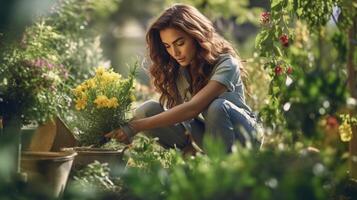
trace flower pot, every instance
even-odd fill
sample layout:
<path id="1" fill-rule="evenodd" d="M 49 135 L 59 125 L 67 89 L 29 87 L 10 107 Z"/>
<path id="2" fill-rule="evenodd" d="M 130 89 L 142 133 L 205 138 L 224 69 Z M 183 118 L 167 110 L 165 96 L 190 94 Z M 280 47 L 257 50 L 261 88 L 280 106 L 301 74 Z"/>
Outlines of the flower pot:
<path id="1" fill-rule="evenodd" d="M 16 115 L 12 116 L 7 116 L 3 118 L 2 119 L 2 124 L 3 126 L 1 130 L 0 141 L 1 141 L 1 145 L 5 146 L 8 150 L 9 159 L 8 162 L 11 167 L 10 168 L 12 169 L 10 173 L 15 173 L 19 174 L 20 172 L 21 142 L 21 130 L 22 124 L 20 119 L 21 118 Z"/>
<path id="2" fill-rule="evenodd" d="M 67 147 L 72 147 L 77 145 L 77 142 L 68 128 L 58 116 L 56 119 L 39 126 L 35 131 L 26 130 L 26 133 L 22 133 L 23 139 L 23 144 L 24 150 L 35 151 L 47 151 L 56 152 L 60 151 L 60 148 Z"/>
<path id="3" fill-rule="evenodd" d="M 32 150 L 30 148 L 31 141 L 36 132 L 39 127 L 38 125 L 30 125 L 26 126 L 23 126 L 21 129 L 21 150 L 24 151 L 28 151 Z"/>
<path id="4" fill-rule="evenodd" d="M 24 171 L 27 175 L 28 184 L 34 188 L 38 188 L 43 190 L 47 189 L 48 190 L 43 192 L 47 193 L 51 196 L 55 197 L 59 197 L 63 192 L 65 188 L 67 181 L 72 165 L 74 157 L 77 155 L 75 152 L 36 152 L 26 151 L 22 153 L 21 163 L 22 171 L 23 173 Z"/>
<path id="5" fill-rule="evenodd" d="M 125 164 L 123 160 L 123 156 L 125 149 L 119 150 L 114 150 L 98 148 L 82 147 L 75 147 L 71 148 L 63 148 L 60 150 L 65 151 L 74 151 L 78 154 L 74 160 L 73 167 L 73 169 L 78 170 L 82 169 L 82 168 L 87 166 L 87 165 L 92 163 L 96 160 L 100 162 L 101 163 L 108 163 L 108 167 L 110 168 L 110 175 L 113 176 L 118 176 L 122 171 L 125 166 Z"/>

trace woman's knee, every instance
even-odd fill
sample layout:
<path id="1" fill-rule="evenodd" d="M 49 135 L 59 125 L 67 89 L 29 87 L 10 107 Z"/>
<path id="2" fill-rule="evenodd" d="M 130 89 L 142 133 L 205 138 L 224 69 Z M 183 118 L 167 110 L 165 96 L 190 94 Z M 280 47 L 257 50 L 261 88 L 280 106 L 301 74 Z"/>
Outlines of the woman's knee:
<path id="1" fill-rule="evenodd" d="M 224 117 L 224 112 L 225 114 L 227 110 L 225 103 L 226 100 L 217 98 L 219 99 L 217 99 L 213 100 L 207 108 L 204 113 L 205 116 L 204 117 L 208 120 L 215 120 L 213 119 Z"/>
<path id="2" fill-rule="evenodd" d="M 160 113 L 164 111 L 163 107 L 161 106 L 159 102 L 152 100 L 148 100 L 142 104 L 137 108 L 135 109 L 134 114 L 134 118 L 143 118 L 152 116 Z"/>

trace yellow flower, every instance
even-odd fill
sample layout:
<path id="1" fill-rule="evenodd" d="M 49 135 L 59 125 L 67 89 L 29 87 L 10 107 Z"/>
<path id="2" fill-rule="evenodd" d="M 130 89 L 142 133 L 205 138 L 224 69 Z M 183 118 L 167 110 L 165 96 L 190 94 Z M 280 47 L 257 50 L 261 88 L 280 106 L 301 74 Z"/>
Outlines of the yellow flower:
<path id="1" fill-rule="evenodd" d="M 111 83 L 111 77 L 108 72 L 106 72 L 101 76 L 101 80 L 100 78 L 102 84 L 105 85 L 107 85 L 110 81 Z"/>
<path id="2" fill-rule="evenodd" d="M 118 105 L 118 99 L 115 97 L 111 98 L 108 102 L 107 107 L 110 108 L 114 108 L 118 107 L 119 103 Z"/>
<path id="3" fill-rule="evenodd" d="M 96 70 L 96 76 L 102 76 L 105 72 L 106 71 L 104 67 L 103 66 L 99 66 Z"/>
<path id="4" fill-rule="evenodd" d="M 85 108 L 87 104 L 87 99 L 88 99 L 86 95 L 85 96 L 84 92 L 82 98 L 76 100 L 76 104 L 75 106 L 77 110 L 81 110 Z"/>
<path id="5" fill-rule="evenodd" d="M 121 79 L 121 75 L 117 73 L 114 72 L 110 72 L 109 75 L 110 75 L 112 80 L 117 80 Z"/>
<path id="6" fill-rule="evenodd" d="M 86 91 L 85 90 L 85 87 L 81 86 L 83 85 L 79 85 L 73 90 L 75 95 L 78 96 L 80 96 L 82 92 Z"/>
<path id="7" fill-rule="evenodd" d="M 116 73 L 111 71 L 112 72 L 107 72 L 103 73 L 103 74 L 100 78 L 101 83 L 104 87 L 105 86 L 112 83 L 119 81 L 120 81 L 121 76 L 120 75 Z"/>
<path id="8" fill-rule="evenodd" d="M 339 127 L 340 137 L 343 142 L 347 142 L 351 140 L 352 138 L 352 129 L 350 124 L 346 121 L 344 121 Z"/>
<path id="9" fill-rule="evenodd" d="M 135 101 L 136 99 L 135 95 L 131 94 L 133 95 L 130 95 L 130 99 L 131 101 Z"/>
<path id="10" fill-rule="evenodd" d="M 97 108 L 107 107 L 108 102 L 109 98 L 108 100 L 107 96 L 103 95 L 98 95 L 94 102 L 96 105 L 97 103 Z"/>
<path id="11" fill-rule="evenodd" d="M 96 87 L 96 83 L 94 79 L 90 79 L 86 81 L 85 80 L 85 84 L 87 88 L 95 88 Z"/>

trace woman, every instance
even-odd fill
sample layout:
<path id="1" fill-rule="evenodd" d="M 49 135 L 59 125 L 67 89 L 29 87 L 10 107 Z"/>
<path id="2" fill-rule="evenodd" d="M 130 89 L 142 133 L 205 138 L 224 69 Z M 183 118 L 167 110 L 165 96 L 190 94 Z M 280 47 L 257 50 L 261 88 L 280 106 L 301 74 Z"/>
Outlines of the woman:
<path id="1" fill-rule="evenodd" d="M 241 77 L 241 65 L 231 44 L 218 35 L 211 22 L 194 7 L 180 4 L 176 4 L 165 10 L 151 26 L 148 31 L 146 37 L 149 53 L 152 63 L 149 70 L 156 88 L 161 94 L 159 102 L 148 101 L 136 109 L 133 120 L 126 125 L 107 134 L 106 137 L 115 138 L 119 141 L 129 143 L 135 134 L 142 131 L 150 136 L 159 138 L 158 143 L 167 148 L 176 147 L 182 149 L 190 148 L 192 139 L 198 146 L 202 146 L 202 139 L 204 133 L 220 139 L 224 142 L 227 152 L 231 151 L 232 144 L 238 139 L 244 146 L 249 142 L 254 145 L 259 145 L 255 130 L 256 120 L 251 110 L 245 103 L 244 86 Z"/>

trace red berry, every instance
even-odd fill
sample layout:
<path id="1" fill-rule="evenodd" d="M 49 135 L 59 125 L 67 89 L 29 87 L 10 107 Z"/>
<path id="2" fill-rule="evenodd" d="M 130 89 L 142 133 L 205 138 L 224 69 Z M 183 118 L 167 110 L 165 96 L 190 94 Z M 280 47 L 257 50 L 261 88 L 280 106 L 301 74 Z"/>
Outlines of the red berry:
<path id="1" fill-rule="evenodd" d="M 288 67 L 286 70 L 287 75 L 288 74 L 292 74 L 293 70 L 293 68 L 292 67 Z"/>
<path id="2" fill-rule="evenodd" d="M 276 75 L 281 75 L 283 71 L 283 68 L 279 65 L 277 66 L 276 66 L 274 70 Z"/>
<path id="3" fill-rule="evenodd" d="M 268 12 L 263 12 L 261 15 L 261 16 L 260 20 L 261 24 L 265 25 L 265 24 L 269 23 L 270 19 L 270 13 Z"/>
<path id="4" fill-rule="evenodd" d="M 282 34 L 279 38 L 279 39 L 281 43 L 284 47 L 288 47 L 289 45 L 289 40 L 288 35 L 284 34 Z"/>

